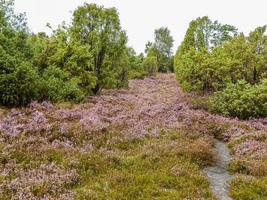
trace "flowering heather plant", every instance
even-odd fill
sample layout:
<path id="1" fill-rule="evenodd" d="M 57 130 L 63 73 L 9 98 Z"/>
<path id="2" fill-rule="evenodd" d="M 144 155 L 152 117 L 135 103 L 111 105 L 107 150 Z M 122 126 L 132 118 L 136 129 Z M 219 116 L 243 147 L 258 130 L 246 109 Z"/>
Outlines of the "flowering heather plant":
<path id="1" fill-rule="evenodd" d="M 63 167 L 53 164 L 43 164 L 37 169 L 31 169 L 25 170 L 21 168 L 14 168 L 11 166 L 6 166 L 12 168 L 5 174 L 4 178 L 12 175 L 14 178 L 11 180 L 4 180 L 0 185 L 0 195 L 7 194 L 13 194 L 10 199 L 20 199 L 24 200 L 29 199 L 53 199 L 55 196 L 59 199 L 65 199 L 61 197 L 69 197 L 71 200 L 71 192 L 67 191 L 66 186 L 77 183 L 78 177 L 77 173 L 74 171 L 67 172 Z"/>
<path id="2" fill-rule="evenodd" d="M 148 168 L 152 170 L 158 159 L 161 164 L 156 173 L 164 172 L 165 167 L 178 171 L 174 173 L 187 174 L 181 171 L 184 165 L 173 167 L 178 164 L 176 160 L 180 156 L 190 159 L 186 165 L 196 169 L 188 163 L 192 161 L 199 167 L 210 164 L 215 160 L 212 153 L 213 137 L 223 139 L 228 142 L 233 156 L 233 162 L 243 159 L 236 168 L 240 169 L 241 163 L 247 170 L 241 172 L 246 173 L 251 170 L 252 163 L 256 163 L 256 166 L 265 166 L 264 162 L 267 152 L 267 130 L 266 119 L 242 121 L 211 114 L 201 109 L 194 109 L 188 101 L 188 97 L 178 87 L 173 75 L 167 74 L 162 74 L 154 77 L 130 81 L 128 90 L 105 90 L 101 96 L 90 97 L 85 103 L 67 106 L 53 105 L 47 102 L 32 102 L 27 108 L 11 110 L 5 114 L 0 114 L 0 198 L 12 199 L 74 199 L 79 192 L 85 199 L 96 198 L 106 198 L 100 194 L 108 193 L 112 196 L 112 191 L 121 191 L 124 195 L 128 194 L 126 184 L 120 185 L 119 180 L 129 181 L 135 184 L 143 184 L 132 181 L 139 172 L 132 174 L 131 170 L 148 166 L 142 170 L 147 173 Z M 252 174 L 265 174 L 265 167 L 253 167 L 259 171 Z M 116 184 L 105 185 L 108 180 Z M 199 170 L 194 170 L 193 178 Z M 193 196 L 189 198 L 202 198 L 201 194 L 200 197 Z M 164 175 L 157 173 L 156 178 Z M 148 156 L 148 160 L 139 160 Z M 146 182 L 154 179 L 150 176 Z M 101 175 L 107 179 L 101 180 Z M 82 188 L 76 189 L 80 184 Z M 188 197 L 182 195 L 181 199 Z M 145 173 L 141 177 L 146 178 Z M 170 166 L 166 163 L 174 165 Z"/>
<path id="3" fill-rule="evenodd" d="M 34 101 L 28 105 L 30 106 L 29 107 L 33 110 L 50 110 L 54 108 L 53 104 L 50 103 L 45 101 L 41 103 L 36 102 L 38 101 Z"/>
<path id="4" fill-rule="evenodd" d="M 252 154 L 258 157 L 259 156 L 267 155 L 267 143 L 265 142 L 258 141 L 254 140 L 245 140 L 245 141 L 241 143 L 235 147 L 235 155 L 238 156 L 245 156 L 247 157 Z"/>
<path id="5" fill-rule="evenodd" d="M 0 121 L 0 132 L 1 132 L 6 135 L 11 136 L 16 136 L 20 134 L 23 130 L 24 126 L 24 124 L 19 123 L 19 118 L 23 117 L 23 114 L 21 112 L 14 109 L 12 109 L 10 113 Z"/>

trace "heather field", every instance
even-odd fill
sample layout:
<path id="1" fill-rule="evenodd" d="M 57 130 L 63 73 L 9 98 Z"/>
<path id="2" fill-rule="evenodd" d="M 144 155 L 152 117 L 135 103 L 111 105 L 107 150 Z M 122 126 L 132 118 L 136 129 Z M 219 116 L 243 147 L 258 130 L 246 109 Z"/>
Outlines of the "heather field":
<path id="1" fill-rule="evenodd" d="M 0 200 L 205 200 L 267 200 L 267 25 L 263 24 L 267 12 L 261 11 L 265 2 L 231 2 L 208 0 L 204 2 L 195 0 L 177 1 L 150 0 L 138 2 L 129 0 L 119 1 L 112 0 L 38 1 L 0 0 Z M 208 15 L 194 18 L 202 12 Z"/>
<path id="2" fill-rule="evenodd" d="M 233 175 L 229 185 L 229 194 L 233 199 L 242 200 L 256 199 L 263 200 L 267 198 L 267 120 L 263 119 L 243 121 L 214 115 L 204 110 L 195 97 L 183 93 L 177 83 L 173 74 L 159 74 L 154 77 L 149 77 L 142 80 L 131 80 L 128 89 L 105 90 L 101 95 L 88 98 L 84 103 L 77 104 L 63 103 L 59 104 L 41 103 L 33 102 L 27 107 L 20 109 L 13 109 L 1 108 L 0 115 L 0 200 L 19 199 L 24 200 L 37 199 L 150 199 L 217 199 L 211 189 L 209 181 L 204 169 L 215 164 L 219 158 L 214 150 L 215 138 L 224 141 L 229 148 L 232 157 L 227 170 Z"/>

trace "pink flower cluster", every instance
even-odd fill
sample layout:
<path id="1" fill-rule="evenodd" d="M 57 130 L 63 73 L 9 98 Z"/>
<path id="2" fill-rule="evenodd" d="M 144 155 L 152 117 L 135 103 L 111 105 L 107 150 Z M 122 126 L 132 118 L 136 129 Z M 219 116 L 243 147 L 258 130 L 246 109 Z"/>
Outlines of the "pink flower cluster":
<path id="1" fill-rule="evenodd" d="M 10 174 L 16 175 L 16 178 L 9 181 L 6 180 L 0 183 L 0 194 L 6 192 L 13 193 L 12 199 L 28 200 L 31 199 L 35 200 L 40 199 L 54 199 L 53 197 L 57 196 L 61 199 L 73 199 L 73 194 L 64 187 L 69 184 L 75 184 L 78 179 L 77 173 L 74 171 L 67 171 L 62 167 L 58 165 L 52 164 L 42 164 L 39 168 L 35 169 L 30 169 L 26 171 L 21 168 L 8 168 L 5 173 L 1 172 L 1 176 L 10 176 Z M 40 197 L 35 197 L 34 192 L 40 189 L 40 193 L 46 193 Z"/>
<path id="2" fill-rule="evenodd" d="M 8 136 L 17 136 L 22 133 L 27 132 L 35 132 L 48 131 L 51 126 L 48 121 L 45 114 L 40 111 L 35 110 L 31 111 L 30 115 L 16 110 L 12 110 L 8 115 L 1 119 L 0 124 L 0 132 Z"/>
<path id="3" fill-rule="evenodd" d="M 0 132 L 1 132 L 7 135 L 12 136 L 16 136 L 20 134 L 23 130 L 25 126 L 22 124 L 18 122 L 18 118 L 20 118 L 24 115 L 22 113 L 14 109 L 9 113 L 10 114 L 2 119 L 1 118 L 0 125 Z"/>
<path id="4" fill-rule="evenodd" d="M 244 156 L 248 157 L 249 156 L 253 156 L 257 158 L 261 157 L 263 155 L 267 155 L 267 143 L 265 142 L 249 139 L 235 146 L 237 147 L 233 148 L 235 149 L 235 155 L 241 157 L 239 156 Z"/>

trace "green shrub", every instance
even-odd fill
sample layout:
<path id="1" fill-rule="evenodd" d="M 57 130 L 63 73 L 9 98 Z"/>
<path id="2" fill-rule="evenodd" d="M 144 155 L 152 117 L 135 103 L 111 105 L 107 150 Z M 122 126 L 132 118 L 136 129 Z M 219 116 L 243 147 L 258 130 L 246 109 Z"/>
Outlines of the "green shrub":
<path id="1" fill-rule="evenodd" d="M 241 119 L 246 119 L 258 117 L 263 117 L 267 116 L 267 80 L 262 81 L 262 83 L 258 85 L 253 86 L 242 79 L 235 84 L 228 84 L 226 88 L 222 91 L 216 92 L 212 98 L 212 107 L 215 112 L 221 113 L 226 116 L 237 117 Z"/>
<path id="2" fill-rule="evenodd" d="M 68 81 L 65 86 L 64 89 L 64 100 L 70 101 L 79 102 L 83 100 L 84 100 L 85 96 L 85 95 L 82 90 L 81 90 L 77 84 L 77 82 L 73 79 L 69 81 Z"/>
<path id="3" fill-rule="evenodd" d="M 0 1 L 0 93 L 0 105 L 21 106 L 28 104 L 31 100 L 46 100 L 55 102 L 64 101 L 81 101 L 87 95 L 99 94 L 103 88 L 104 89 L 127 87 L 129 78 L 138 78 L 146 75 L 143 65 L 143 54 L 137 55 L 133 49 L 127 47 L 127 36 L 125 31 L 121 27 L 118 13 L 115 8 L 106 8 L 93 4 L 85 4 L 77 8 L 73 14 L 73 20 L 70 26 L 60 25 L 57 30 L 53 30 L 53 34 L 49 37 L 44 33 L 31 34 L 27 26 L 26 15 L 14 12 L 14 0 Z M 147 68 L 152 73 L 154 73 L 154 63 Z"/>
<path id="4" fill-rule="evenodd" d="M 157 73 L 158 69 L 157 58 L 153 56 L 149 56 L 145 58 L 144 63 L 144 68 L 147 74 L 149 75 L 153 75 Z"/>
<path id="5" fill-rule="evenodd" d="M 129 79 L 141 79 L 145 77 L 146 76 L 146 72 L 144 71 L 138 71 L 132 70 L 130 71 L 129 72 Z"/>
<path id="6" fill-rule="evenodd" d="M 128 53 L 129 71 L 128 78 L 131 79 L 141 79 L 145 77 L 146 75 L 146 73 L 143 64 L 144 57 L 143 54 L 137 55 L 136 56 L 136 52 L 131 48 L 128 48 Z"/>
<path id="7" fill-rule="evenodd" d="M 192 21 L 186 33 L 184 40 L 178 49 L 174 59 L 174 64 L 176 76 L 183 90 L 191 92 L 202 92 L 207 93 L 221 90 L 229 83 L 235 83 L 238 81 L 243 79 L 249 83 L 254 85 L 259 83 L 262 79 L 267 77 L 266 71 L 267 39 L 265 34 L 266 30 L 266 26 L 258 27 L 247 36 L 241 33 L 237 35 L 236 28 L 230 25 L 217 23 L 217 21 L 213 22 L 205 16 Z"/>
<path id="8" fill-rule="evenodd" d="M 35 69 L 28 63 L 22 63 L 13 73 L 5 74 L 0 75 L 0 103 L 4 105 L 11 106 L 23 106 L 27 104 L 33 100 L 35 100 L 38 98 L 38 94 L 40 79 Z"/>
<path id="9" fill-rule="evenodd" d="M 70 79 L 69 73 L 66 72 L 56 67 L 52 66 L 50 66 L 44 71 L 42 81 L 40 92 L 40 99 L 44 100 L 48 100 L 53 102 L 57 102 L 66 100 L 75 101 L 81 101 L 84 97 L 84 95 L 77 83 L 74 79 Z"/>

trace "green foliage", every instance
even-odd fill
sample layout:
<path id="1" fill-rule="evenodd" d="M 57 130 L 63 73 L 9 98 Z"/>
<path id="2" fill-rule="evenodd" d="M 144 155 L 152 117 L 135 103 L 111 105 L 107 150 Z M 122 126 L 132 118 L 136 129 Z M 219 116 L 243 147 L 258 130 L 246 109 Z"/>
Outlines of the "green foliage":
<path id="1" fill-rule="evenodd" d="M 150 75 L 154 75 L 156 74 L 158 70 L 157 59 L 155 56 L 149 56 L 145 58 L 144 63 L 144 68 L 147 74 Z"/>
<path id="2" fill-rule="evenodd" d="M 180 56 L 180 60 L 176 65 L 176 76 L 177 78 L 180 82 L 182 88 L 186 91 L 201 91 L 210 84 L 210 80 L 212 80 L 208 78 L 211 78 L 209 72 L 213 73 L 211 72 L 209 68 L 210 67 L 212 63 L 209 63 L 209 54 L 204 48 L 200 51 L 189 50 L 187 53 Z"/>
<path id="3" fill-rule="evenodd" d="M 136 52 L 131 48 L 128 49 L 129 71 L 129 79 L 144 78 L 142 77 L 146 76 L 146 73 L 143 66 L 143 62 L 144 58 L 143 54 L 137 55 L 136 56 Z"/>
<path id="4" fill-rule="evenodd" d="M 198 51 L 204 48 L 204 49 L 209 50 L 213 49 L 215 47 L 222 45 L 225 41 L 229 41 L 236 33 L 236 28 L 230 25 L 217 23 L 219 22 L 218 21 L 212 22 L 207 16 L 200 18 L 195 19 L 191 22 L 185 36 L 184 40 L 179 48 L 178 52 L 176 53 L 180 54 L 184 54 L 191 49 Z"/>
<path id="5" fill-rule="evenodd" d="M 91 54 L 89 50 L 86 46 L 79 43 L 71 41 L 67 29 L 62 27 L 55 31 L 52 37 L 48 39 L 42 36 L 37 36 L 38 45 L 42 48 L 41 53 L 37 46 L 35 55 L 36 55 L 34 63 L 35 62 L 40 72 L 43 73 L 45 69 L 51 66 L 55 66 L 69 73 L 69 78 L 75 79 L 80 88 L 86 96 L 92 94 L 92 90 L 96 84 L 96 78 L 92 71 L 91 57 L 92 58 Z"/>
<path id="6" fill-rule="evenodd" d="M 204 92 L 217 90 L 224 86 L 225 83 L 229 82 L 229 77 L 227 77 L 228 69 L 225 65 L 229 60 L 224 54 L 218 53 L 219 49 L 225 42 L 230 40 L 236 33 L 236 29 L 232 26 L 219 24 L 217 21 L 213 22 L 207 17 L 202 17 L 204 18 L 199 18 L 191 22 L 184 39 L 175 56 L 174 61 L 175 70 L 177 79 L 181 84 L 182 88 L 187 91 L 195 91 L 199 92 L 204 91 Z"/>
<path id="7" fill-rule="evenodd" d="M 0 3 L 0 25 L 1 29 L 7 28 L 16 30 L 16 31 L 20 32 L 24 32 L 28 31 L 27 23 L 26 21 L 26 17 L 25 13 L 15 13 L 14 8 L 14 0 L 1 0 Z"/>
<path id="8" fill-rule="evenodd" d="M 221 47 L 219 47 L 212 52 L 212 56 L 217 60 L 220 60 L 221 64 L 216 67 L 223 70 L 224 70 L 225 76 L 227 76 L 230 81 L 234 83 L 241 79 L 243 79 L 252 84 L 258 83 L 262 78 L 266 77 L 266 66 L 267 56 L 266 58 L 267 53 L 266 49 L 267 43 L 266 36 L 262 35 L 256 42 L 253 35 L 258 33 L 258 29 L 266 29 L 263 27 L 258 27 L 255 31 L 251 33 L 249 37 L 245 37 L 242 33 Z M 264 43 L 261 42 L 263 39 Z"/>
<path id="9" fill-rule="evenodd" d="M 0 73 L 1 91 L 0 104 L 4 105 L 17 106 L 25 105 L 32 100 L 47 100 L 55 102 L 62 101 L 81 101 L 86 95 L 99 94 L 103 88 L 109 88 L 126 87 L 128 84 L 128 79 L 132 77 L 143 77 L 145 74 L 142 64 L 142 57 L 136 56 L 133 51 L 126 47 L 127 37 L 125 33 L 121 28 L 118 14 L 115 8 L 106 8 L 98 6 L 94 4 L 85 4 L 77 8 L 73 15 L 73 22 L 70 27 L 63 24 L 56 30 L 53 30 L 53 34 L 49 37 L 44 33 L 30 34 L 25 19 L 25 14 L 16 14 L 13 9 L 14 1 L 0 1 Z"/>
<path id="10" fill-rule="evenodd" d="M 15 15 L 13 7 L 13 1 L 1 1 L 0 4 L 0 74 L 6 73 L 10 73 L 14 72 L 15 68 L 31 56 L 31 52 L 29 47 L 26 42 L 28 34 L 26 30 L 25 23 L 24 15 Z"/>
<path id="11" fill-rule="evenodd" d="M 36 70 L 33 69 L 29 63 L 22 63 L 21 65 L 17 67 L 13 73 L 3 74 L 0 75 L 0 102 L 5 105 L 12 106 L 19 106 L 28 104 L 32 100 L 34 100 L 38 98 L 39 81 L 39 77 Z"/>
<path id="12" fill-rule="evenodd" d="M 172 58 L 172 49 L 174 40 L 170 34 L 170 30 L 169 29 L 165 27 L 161 27 L 161 28 L 155 30 L 154 35 L 155 40 L 154 43 L 150 42 L 149 41 L 146 45 L 146 50 L 145 50 L 148 55 L 146 56 L 155 56 L 157 59 L 158 70 L 159 72 L 163 72 L 172 71 L 173 67 Z"/>
<path id="13" fill-rule="evenodd" d="M 267 45 L 266 26 L 260 27 L 251 32 L 247 38 L 244 34 L 237 34 L 236 29 L 232 26 L 219 24 L 217 21 L 213 22 L 207 17 L 202 17 L 191 22 L 184 39 L 175 56 L 174 61 L 176 76 L 183 90 L 193 92 L 211 93 L 216 92 L 212 102 L 214 110 L 227 116 L 238 117 L 243 119 L 266 116 L 266 97 L 262 97 L 265 91 L 263 84 L 259 85 L 262 80 L 267 77 L 266 72 L 267 68 Z"/>
<path id="14" fill-rule="evenodd" d="M 123 59 L 127 41 L 127 38 L 125 32 L 121 30 L 119 18 L 116 8 L 106 8 L 99 6 L 95 4 L 89 4 L 85 3 L 84 5 L 77 8 L 74 13 L 72 26 L 70 31 L 71 33 L 71 37 L 74 41 L 84 45 L 88 48 L 92 56 L 91 62 L 92 64 L 92 71 L 96 79 L 96 84 L 92 91 L 96 94 L 98 93 L 104 88 L 110 88 L 114 87 L 124 85 L 123 83 L 119 83 L 117 78 L 119 75 L 121 79 L 118 79 L 123 82 L 126 80 L 120 76 L 125 76 L 124 75 L 125 71 L 122 64 L 120 64 L 124 62 L 120 59 Z"/>
<path id="15" fill-rule="evenodd" d="M 266 77 L 267 45 L 267 38 L 264 34 L 266 30 L 266 27 L 260 27 L 250 33 L 249 37 L 246 37 L 242 34 L 236 36 L 235 28 L 229 25 L 220 25 L 217 21 L 211 22 L 208 18 L 204 17 L 191 22 L 190 26 L 187 32 L 184 40 L 177 52 L 175 58 L 175 69 L 178 80 L 186 91 L 198 91 L 196 92 L 217 91 L 223 89 L 227 83 L 235 83 L 239 80 L 243 79 L 252 84 L 259 83 L 262 78 Z"/>
<path id="16" fill-rule="evenodd" d="M 114 64 L 119 67 L 117 67 L 117 71 L 115 71 L 115 78 L 116 82 L 115 83 L 115 87 L 121 88 L 122 87 L 126 87 L 128 86 L 129 72 L 130 68 L 129 57 L 129 53 L 127 48 L 126 47 L 122 53 L 121 57 L 116 61 L 114 61 Z"/>
<path id="17" fill-rule="evenodd" d="M 171 66 L 171 60 L 173 43 L 174 41 L 170 33 L 169 29 L 165 27 L 161 27 L 161 28 L 155 30 L 154 34 L 155 36 L 155 41 L 153 45 L 153 47 L 158 53 L 158 57 L 159 71 L 162 72 L 167 72 Z"/>
<path id="18" fill-rule="evenodd" d="M 45 51 L 46 45 L 49 40 L 48 36 L 44 33 L 42 32 L 40 33 L 29 35 L 28 40 L 27 38 L 27 43 L 30 47 L 32 51 L 32 55 L 31 59 L 34 67 L 35 66 L 39 68 L 38 69 L 39 71 L 41 67 L 42 69 L 45 68 L 40 66 L 44 66 L 47 61 L 46 58 L 41 56 Z"/>
<path id="19" fill-rule="evenodd" d="M 28 34 L 25 19 L 25 15 L 15 13 L 13 7 L 14 1 L 1 1 L 0 4 L 0 61 L 0 104 L 11 106 L 17 106 L 24 105 L 37 98 L 38 94 L 39 76 L 37 70 L 33 68 L 29 60 L 32 56 L 32 52 L 30 47 L 27 43 Z"/>
<path id="20" fill-rule="evenodd" d="M 212 98 L 212 102 L 214 111 L 224 114 L 226 116 L 236 116 L 242 119 L 246 119 L 258 117 L 267 117 L 267 81 L 265 80 L 259 85 L 253 86 L 243 80 L 241 80 L 234 84 L 228 84 L 224 90 L 215 93 L 215 94 Z"/>
<path id="21" fill-rule="evenodd" d="M 40 98 L 44 100 L 48 100 L 53 102 L 57 102 L 66 100 L 75 101 L 77 102 L 82 100 L 84 97 L 84 95 L 80 88 L 75 80 L 70 79 L 70 75 L 66 72 L 56 67 L 50 66 L 52 67 L 49 67 L 44 71 L 41 83 L 40 94 Z"/>

